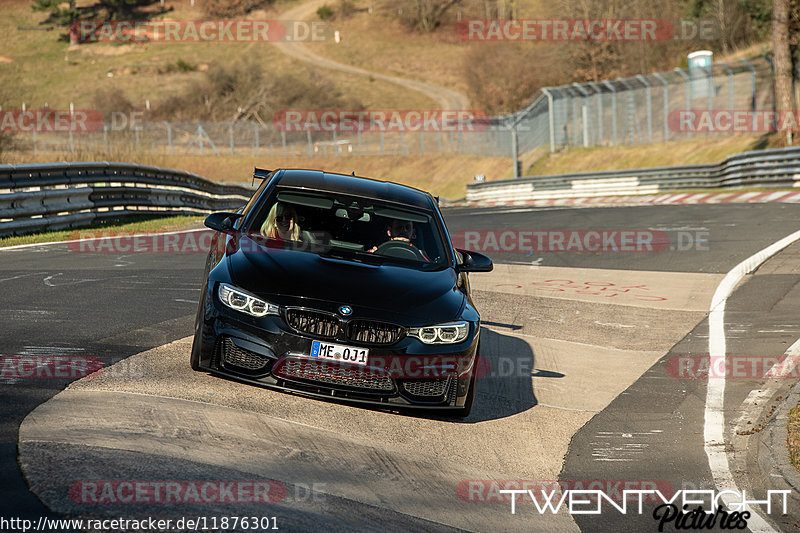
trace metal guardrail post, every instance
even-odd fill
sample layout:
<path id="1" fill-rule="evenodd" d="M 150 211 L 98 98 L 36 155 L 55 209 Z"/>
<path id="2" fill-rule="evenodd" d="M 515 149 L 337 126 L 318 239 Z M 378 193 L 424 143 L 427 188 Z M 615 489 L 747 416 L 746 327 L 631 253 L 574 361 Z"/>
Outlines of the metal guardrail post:
<path id="1" fill-rule="evenodd" d="M 602 83 L 607 86 L 610 90 L 612 94 L 612 130 L 614 142 L 614 146 L 617 146 L 618 142 L 617 127 L 617 105 L 616 90 L 614 86 L 607 80 L 603 80 Z"/>
<path id="2" fill-rule="evenodd" d="M 685 98 L 686 102 L 686 111 L 689 111 L 691 109 L 690 98 L 691 100 L 690 91 L 690 78 L 684 73 L 682 69 L 676 67 L 674 70 L 676 72 L 685 80 L 685 88 L 686 94 Z M 690 139 L 692 138 L 692 132 L 688 130 L 687 134 L 687 138 Z"/>
<path id="3" fill-rule="evenodd" d="M 651 86 L 648 80 L 642 75 L 635 76 L 646 86 L 646 103 L 647 115 L 648 137 L 649 144 L 653 143 L 652 113 L 652 107 Z"/>
<path id="4" fill-rule="evenodd" d="M 668 83 L 664 77 L 659 73 L 654 73 L 654 76 L 658 78 L 662 82 L 663 86 L 663 112 L 664 134 L 664 142 L 668 142 L 669 138 L 669 127 L 668 123 L 669 109 L 669 94 Z"/>

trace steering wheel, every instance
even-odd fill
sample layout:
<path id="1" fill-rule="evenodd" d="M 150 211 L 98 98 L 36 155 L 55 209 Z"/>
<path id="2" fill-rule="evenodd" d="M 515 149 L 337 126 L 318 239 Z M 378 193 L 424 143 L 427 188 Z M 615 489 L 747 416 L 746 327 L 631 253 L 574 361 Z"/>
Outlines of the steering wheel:
<path id="1" fill-rule="evenodd" d="M 383 243 L 376 248 L 375 253 L 387 256 L 410 260 L 426 261 L 421 251 L 410 242 L 398 240 L 391 240 Z"/>

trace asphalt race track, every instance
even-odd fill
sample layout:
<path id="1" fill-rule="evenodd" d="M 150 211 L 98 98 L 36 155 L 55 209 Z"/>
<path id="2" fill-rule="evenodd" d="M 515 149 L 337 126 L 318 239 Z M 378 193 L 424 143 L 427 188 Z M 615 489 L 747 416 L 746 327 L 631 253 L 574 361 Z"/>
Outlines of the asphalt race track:
<path id="1" fill-rule="evenodd" d="M 80 253 L 64 243 L 0 251 L 0 289 L 3 295 L 0 445 L 0 517 L 163 517 L 272 516 L 281 530 L 546 531 L 658 531 L 653 502 L 646 502 L 642 514 L 605 507 L 596 515 L 538 512 L 530 499 L 519 498 L 513 515 L 508 497 L 496 491 L 521 480 L 573 488 L 633 489 L 714 490 L 714 478 L 704 446 L 707 379 L 696 376 L 698 358 L 709 353 L 709 311 L 715 290 L 734 266 L 800 228 L 800 206 L 785 204 L 724 204 L 631 207 L 458 209 L 444 212 L 450 232 L 477 245 L 497 263 L 493 273 L 471 275 L 471 286 L 483 318 L 482 356 L 489 364 L 478 383 L 476 407 L 464 422 L 387 412 L 259 389 L 190 371 L 188 357 L 204 260 L 204 254 Z M 727 303 L 724 326 L 728 357 L 776 361 L 800 338 L 800 244 L 780 251 L 738 285 Z M 790 486 L 769 462 L 769 435 L 781 402 L 798 379 L 766 379 L 747 368 L 726 380 L 723 408 L 728 462 L 737 487 L 757 495 Z M 519 241 L 544 230 L 550 239 L 597 232 L 610 238 L 603 250 L 527 251 Z M 118 498 L 120 485 L 171 483 L 181 486 L 181 503 Z M 210 502 L 187 497 L 186 487 L 211 482 L 235 483 L 245 489 L 234 500 Z M 60 372 L 15 375 L 7 363 L 29 357 L 42 359 Z M 627 251 L 619 246 L 620 231 L 656 235 L 653 250 Z M 794 494 L 785 517 L 773 509 L 769 524 L 788 532 L 800 521 L 800 502 Z M 269 503 L 248 503 L 256 486 L 269 493 Z M 83 378 L 73 359 L 104 371 Z"/>

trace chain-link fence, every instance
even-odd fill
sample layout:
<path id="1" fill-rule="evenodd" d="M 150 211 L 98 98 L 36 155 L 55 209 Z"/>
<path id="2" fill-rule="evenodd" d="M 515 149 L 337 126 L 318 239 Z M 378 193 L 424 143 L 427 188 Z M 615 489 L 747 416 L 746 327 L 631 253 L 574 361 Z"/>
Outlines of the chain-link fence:
<path id="1" fill-rule="evenodd" d="M 109 158 L 146 150 L 154 153 L 177 154 L 320 157 L 343 156 L 442 154 L 468 154 L 518 158 L 538 146 L 548 146 L 552 151 L 565 146 L 608 146 L 659 143 L 698 136 L 742 133 L 735 128 L 697 128 L 684 120 L 683 112 L 702 110 L 710 111 L 747 112 L 773 109 L 772 68 L 766 57 L 729 63 L 720 63 L 690 72 L 684 69 L 625 78 L 543 88 L 529 106 L 512 115 L 474 122 L 471 127 L 450 131 L 426 131 L 423 127 L 379 132 L 372 127 L 362 131 L 286 131 L 273 125 L 250 122 L 214 123 L 137 122 L 120 129 L 104 125 L 89 133 L 31 132 L 17 136 L 17 145 L 35 152 L 62 151 L 103 154 Z"/>
<path id="2" fill-rule="evenodd" d="M 35 132 L 17 136 L 17 145 L 22 149 L 36 152 L 61 151 L 115 155 L 145 150 L 162 154 L 234 155 L 314 157 L 388 155 L 449 154 L 473 154 L 511 157 L 511 132 L 501 125 L 491 125 L 484 120 L 473 125 L 474 130 L 450 131 L 355 131 L 287 132 L 270 125 L 263 125 L 253 122 L 216 123 L 212 122 L 141 122 L 119 129 L 104 126 L 92 132 L 76 133 Z"/>
<path id="3" fill-rule="evenodd" d="M 532 104 L 518 113 L 497 119 L 516 129 L 520 154 L 539 146 L 549 144 L 551 151 L 563 146 L 606 146 L 659 143 L 690 138 L 694 136 L 743 133 L 755 130 L 750 122 L 733 124 L 730 120 L 735 112 L 750 112 L 758 110 L 773 110 L 772 67 L 765 58 L 718 64 L 691 72 L 677 68 L 672 71 L 604 81 L 545 88 Z M 718 112 L 730 112 L 723 119 Z M 710 111 L 705 116 L 697 111 Z M 752 120 L 752 113 L 743 117 Z"/>

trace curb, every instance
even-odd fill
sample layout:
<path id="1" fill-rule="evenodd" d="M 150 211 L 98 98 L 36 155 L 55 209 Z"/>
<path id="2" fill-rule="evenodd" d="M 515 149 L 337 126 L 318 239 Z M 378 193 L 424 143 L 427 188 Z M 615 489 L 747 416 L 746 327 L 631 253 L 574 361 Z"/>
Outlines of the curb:
<path id="1" fill-rule="evenodd" d="M 800 380 L 791 387 L 786 396 L 779 405 L 774 421 L 763 434 L 758 443 L 758 463 L 768 489 L 784 490 L 788 489 L 792 491 L 790 498 L 790 511 L 793 502 L 796 510 L 797 501 L 800 494 L 800 472 L 790 463 L 787 441 L 789 411 L 800 403 Z M 794 521 L 791 516 L 783 517 Z"/>
<path id="2" fill-rule="evenodd" d="M 594 207 L 611 206 L 629 206 L 675 204 L 706 204 L 729 203 L 758 203 L 777 202 L 800 203 L 800 191 L 782 190 L 780 191 L 763 191 L 708 193 L 682 193 L 630 196 L 609 196 L 566 198 L 552 198 L 528 200 L 488 201 L 468 201 L 464 200 L 448 203 L 447 207 L 473 207 L 534 206 L 538 207 L 553 206 L 590 206 Z"/>

